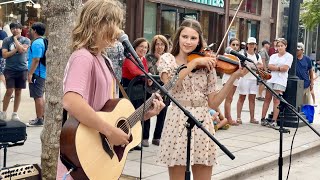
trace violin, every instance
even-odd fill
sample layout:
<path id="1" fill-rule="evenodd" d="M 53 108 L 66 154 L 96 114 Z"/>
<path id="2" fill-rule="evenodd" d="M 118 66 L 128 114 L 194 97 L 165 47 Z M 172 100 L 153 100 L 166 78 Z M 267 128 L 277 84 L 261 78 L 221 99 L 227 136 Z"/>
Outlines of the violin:
<path id="1" fill-rule="evenodd" d="M 217 56 L 216 67 L 215 67 L 218 72 L 226 73 L 227 74 L 231 74 L 238 70 L 240 61 L 236 56 L 230 54 L 226 54 L 224 55 L 219 55 Z M 210 50 L 205 49 L 199 52 L 193 52 L 189 54 L 187 58 L 187 62 L 190 62 L 195 59 L 201 57 L 211 57 L 212 55 L 212 51 Z M 271 79 L 271 74 L 267 71 L 265 71 L 261 69 L 254 69 L 260 76 L 263 80 L 267 80 Z M 204 65 L 203 67 L 199 66 L 201 67 L 196 67 L 196 69 L 199 69 L 206 68 Z"/>

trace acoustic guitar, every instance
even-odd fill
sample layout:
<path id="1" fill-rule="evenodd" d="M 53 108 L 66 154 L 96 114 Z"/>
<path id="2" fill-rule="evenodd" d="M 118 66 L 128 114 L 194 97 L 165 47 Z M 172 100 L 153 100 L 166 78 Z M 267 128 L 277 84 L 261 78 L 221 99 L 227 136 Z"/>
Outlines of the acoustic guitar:
<path id="1" fill-rule="evenodd" d="M 109 143 L 108 139 L 101 133 L 82 124 L 73 117 L 69 117 L 63 126 L 60 137 L 60 152 L 61 156 L 76 167 L 71 173 L 71 175 L 74 179 L 111 180 L 115 180 L 119 178 L 123 170 L 127 156 L 129 150 L 138 145 L 141 141 L 142 128 L 140 122 L 143 117 L 142 117 L 144 105 L 141 106 L 136 110 L 128 99 L 109 99 L 101 111 L 97 113 L 101 118 L 110 124 L 121 129 L 130 136 L 129 144 L 126 146 L 115 146 Z M 181 69 L 186 66 L 182 66 L 177 69 L 173 78 L 168 83 L 163 86 L 167 91 L 173 88 L 178 78 L 178 75 Z M 149 110 L 152 106 L 152 101 L 155 97 L 154 93 L 145 103 L 145 111 Z"/>

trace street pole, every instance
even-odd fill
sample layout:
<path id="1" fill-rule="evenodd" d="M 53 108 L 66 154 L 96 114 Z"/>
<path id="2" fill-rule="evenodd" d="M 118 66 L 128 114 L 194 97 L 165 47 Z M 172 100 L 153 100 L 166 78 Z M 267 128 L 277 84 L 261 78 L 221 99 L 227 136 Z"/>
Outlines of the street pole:
<path id="1" fill-rule="evenodd" d="M 303 98 L 302 93 L 303 95 L 304 86 L 303 81 L 299 79 L 296 75 L 297 51 L 297 45 L 298 37 L 299 23 L 300 5 L 302 2 L 302 0 L 290 0 L 289 8 L 288 25 L 287 33 L 285 38 L 286 38 L 288 42 L 287 51 L 288 52 L 293 55 L 293 61 L 289 73 L 288 81 L 286 90 L 283 95 L 284 99 L 294 106 L 300 111 L 303 102 Z M 278 118 L 284 122 L 284 127 L 295 127 L 302 126 L 305 124 L 301 121 L 298 122 L 298 117 L 293 113 L 287 109 L 280 113 Z"/>

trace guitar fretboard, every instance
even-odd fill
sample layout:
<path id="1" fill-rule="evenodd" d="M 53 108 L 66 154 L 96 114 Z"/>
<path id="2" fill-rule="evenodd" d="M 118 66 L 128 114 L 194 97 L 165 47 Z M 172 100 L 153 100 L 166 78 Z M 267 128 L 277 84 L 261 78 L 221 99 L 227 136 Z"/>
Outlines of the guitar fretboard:
<path id="1" fill-rule="evenodd" d="M 130 126 L 131 127 L 132 127 L 138 122 L 141 120 L 143 120 L 143 117 L 142 117 L 144 109 L 146 111 L 150 110 L 153 104 L 153 99 L 154 99 L 157 97 L 153 94 L 149 99 L 136 110 L 133 114 L 128 117 L 128 122 Z M 171 89 L 174 85 L 177 78 L 175 75 L 168 83 L 167 83 L 162 87 L 167 90 L 167 91 Z M 164 94 L 159 90 L 156 92 L 159 93 L 162 97 Z M 144 106 L 145 103 L 145 108 Z"/>

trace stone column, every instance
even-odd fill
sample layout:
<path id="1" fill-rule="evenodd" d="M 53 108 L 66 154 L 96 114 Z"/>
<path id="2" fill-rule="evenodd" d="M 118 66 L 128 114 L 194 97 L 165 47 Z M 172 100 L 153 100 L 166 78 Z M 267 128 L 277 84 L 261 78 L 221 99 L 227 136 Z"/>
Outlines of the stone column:
<path id="1" fill-rule="evenodd" d="M 263 0 L 262 3 L 261 13 L 260 30 L 259 37 L 256 38 L 259 38 L 258 45 L 258 49 L 260 49 L 262 45 L 261 46 L 261 42 L 264 40 L 266 40 L 270 41 L 271 33 L 271 25 L 270 23 L 271 13 L 270 9 L 272 8 L 272 0 Z"/>

